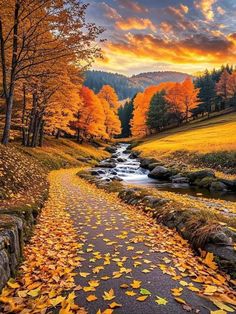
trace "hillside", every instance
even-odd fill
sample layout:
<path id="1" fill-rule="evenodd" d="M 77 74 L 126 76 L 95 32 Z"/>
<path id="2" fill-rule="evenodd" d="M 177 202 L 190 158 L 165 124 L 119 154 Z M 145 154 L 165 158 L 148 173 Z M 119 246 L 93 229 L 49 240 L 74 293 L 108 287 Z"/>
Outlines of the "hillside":
<path id="1" fill-rule="evenodd" d="M 163 82 L 181 82 L 189 75 L 185 73 L 170 71 L 162 71 L 164 72 L 158 71 L 160 72 L 153 72 L 141 73 L 137 75 L 132 76 L 130 79 L 133 83 L 138 85 L 139 86 L 143 89 L 144 89 L 149 86 L 153 85 L 157 85 Z"/>
<path id="2" fill-rule="evenodd" d="M 231 131 L 236 129 L 236 112 L 224 115 L 223 115 L 206 120 L 191 123 L 178 128 L 172 129 L 151 137 L 144 139 L 140 145 L 136 149 L 141 152 L 143 156 L 149 156 L 172 163 L 176 162 L 182 165 L 188 163 L 192 166 L 207 166 L 223 172 L 235 174 L 236 164 L 236 133 Z"/>
<path id="3" fill-rule="evenodd" d="M 129 77 L 123 75 L 100 71 L 87 71 L 84 84 L 95 92 L 99 92 L 103 85 L 109 84 L 111 86 L 115 89 L 118 95 L 120 100 L 128 98 L 132 98 L 136 93 L 142 91 L 147 87 L 153 85 L 157 85 L 162 82 L 166 82 L 170 81 L 175 82 L 180 82 L 184 80 L 188 74 L 179 72 L 170 71 L 141 73 L 140 74 Z"/>

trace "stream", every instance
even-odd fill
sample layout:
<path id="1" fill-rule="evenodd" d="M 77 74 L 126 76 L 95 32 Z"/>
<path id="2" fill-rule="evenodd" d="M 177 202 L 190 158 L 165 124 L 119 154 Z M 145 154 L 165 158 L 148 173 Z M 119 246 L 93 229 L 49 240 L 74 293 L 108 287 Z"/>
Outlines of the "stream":
<path id="1" fill-rule="evenodd" d="M 129 145 L 125 143 L 121 143 L 117 145 L 117 151 L 112 154 L 111 158 L 105 160 L 101 162 L 101 164 L 114 163 L 115 167 L 109 168 L 111 167 L 105 168 L 103 167 L 95 169 L 100 173 L 101 180 L 109 180 L 115 177 L 119 177 L 124 184 L 129 184 L 146 187 L 147 186 L 156 188 L 159 190 L 169 191 L 181 194 L 186 194 L 195 197 L 203 197 L 208 198 L 219 199 L 236 202 L 236 197 L 235 193 L 231 192 L 214 192 L 207 189 L 200 188 L 190 185 L 186 183 L 173 183 L 169 181 L 165 181 L 153 179 L 148 177 L 149 170 L 140 167 L 140 161 L 137 159 L 133 159 L 126 151 Z"/>

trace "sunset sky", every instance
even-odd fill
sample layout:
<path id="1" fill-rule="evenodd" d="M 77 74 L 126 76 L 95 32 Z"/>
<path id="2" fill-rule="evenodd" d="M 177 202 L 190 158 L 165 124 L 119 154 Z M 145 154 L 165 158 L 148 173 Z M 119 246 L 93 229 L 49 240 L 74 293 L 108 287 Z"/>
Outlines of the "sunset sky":
<path id="1" fill-rule="evenodd" d="M 88 12 L 88 19 L 107 29 L 102 36 L 108 40 L 103 45 L 104 59 L 96 62 L 93 68 L 106 71 L 122 73 L 128 75 L 149 71 L 155 71 L 172 70 L 193 73 L 209 68 L 217 67 L 223 63 L 236 64 L 236 0 L 185 0 L 181 1 L 171 0 L 141 0 L 137 1 L 123 0 L 109 0 L 99 1 L 91 0 Z"/>

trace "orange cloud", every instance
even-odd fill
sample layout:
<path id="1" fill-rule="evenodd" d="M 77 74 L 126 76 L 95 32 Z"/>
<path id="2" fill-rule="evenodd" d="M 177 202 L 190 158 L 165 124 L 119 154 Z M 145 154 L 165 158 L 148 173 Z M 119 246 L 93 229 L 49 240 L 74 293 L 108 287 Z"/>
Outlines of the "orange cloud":
<path id="1" fill-rule="evenodd" d="M 116 27 L 122 30 L 126 30 L 125 31 L 134 29 L 137 30 L 142 30 L 149 29 L 153 31 L 154 32 L 156 31 L 156 27 L 152 22 L 152 21 L 148 19 L 132 17 L 132 18 L 125 19 L 117 21 L 116 23 Z"/>
<path id="2" fill-rule="evenodd" d="M 199 9 L 201 9 L 200 10 L 208 22 L 209 21 L 213 21 L 214 19 L 214 15 L 213 6 L 216 2 L 216 0 L 200 0 L 195 1 L 195 7 Z"/>
<path id="3" fill-rule="evenodd" d="M 118 0 L 118 1 L 123 8 L 130 10 L 136 13 L 139 13 L 148 12 L 148 9 L 138 3 L 134 1 L 126 0 Z"/>
<path id="4" fill-rule="evenodd" d="M 188 6 L 186 6 L 182 4 L 180 4 L 179 7 L 169 6 L 167 9 L 167 11 L 171 14 L 180 18 L 183 18 L 185 14 L 186 14 L 190 11 L 189 10 Z"/>
<path id="5" fill-rule="evenodd" d="M 233 42 L 235 35 L 232 34 L 231 39 L 216 37 L 209 38 L 203 35 L 195 35 L 186 39 L 178 41 L 167 41 L 156 37 L 152 35 L 132 34 L 129 33 L 126 37 L 128 43 L 107 43 L 107 49 L 113 54 L 130 56 L 142 60 L 152 60 L 158 62 L 168 62 L 174 64 L 217 64 L 221 64 L 223 60 L 227 60 L 228 63 L 236 63 L 236 47 L 235 42 Z"/>
<path id="6" fill-rule="evenodd" d="M 224 15 L 225 14 L 225 10 L 220 6 L 217 7 L 217 11 L 220 15 Z"/>

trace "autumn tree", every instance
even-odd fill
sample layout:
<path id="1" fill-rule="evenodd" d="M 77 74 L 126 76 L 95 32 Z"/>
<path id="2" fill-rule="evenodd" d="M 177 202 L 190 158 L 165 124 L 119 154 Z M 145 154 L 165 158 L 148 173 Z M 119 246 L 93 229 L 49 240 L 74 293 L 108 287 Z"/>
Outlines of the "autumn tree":
<path id="1" fill-rule="evenodd" d="M 195 87 L 190 77 L 187 77 L 181 85 L 182 93 L 183 108 L 184 114 L 187 123 L 189 117 L 190 111 L 195 108 L 199 103 L 199 99 L 198 97 L 199 93 L 199 89 Z M 182 105 L 180 108 L 180 112 L 182 109 Z"/>
<path id="2" fill-rule="evenodd" d="M 226 104 L 229 99 L 231 95 L 230 78 L 231 77 L 229 72 L 225 69 L 222 73 L 220 77 L 219 81 L 216 85 L 216 89 L 217 95 L 221 97 L 222 100 L 221 105 L 221 109 L 224 109 L 226 105 Z"/>
<path id="3" fill-rule="evenodd" d="M 35 71 L 35 68 L 42 64 L 50 63 L 66 56 L 70 56 L 78 64 L 90 64 L 94 57 L 98 56 L 100 52 L 96 45 L 92 45 L 103 30 L 92 23 L 86 23 L 85 16 L 87 5 L 78 0 L 59 0 L 51 1 L 46 0 L 42 1 L 32 0 L 1 0 L 0 35 L 1 61 L 3 92 L 6 105 L 6 115 L 2 143 L 7 144 L 8 142 L 11 123 L 15 89 L 19 81 L 32 77 L 39 77 L 44 76 L 44 72 Z"/>
<path id="4" fill-rule="evenodd" d="M 119 106 L 119 102 L 118 97 L 115 91 L 112 87 L 108 85 L 104 85 L 101 90 L 100 90 L 98 94 L 99 98 L 102 98 L 106 100 L 109 105 L 110 108 L 116 113 L 117 113 Z"/>
<path id="5" fill-rule="evenodd" d="M 76 128 L 77 132 L 77 138 L 80 143 L 84 140 L 90 140 L 94 138 L 106 138 L 107 134 L 105 128 L 105 117 L 104 110 L 101 104 L 99 97 L 91 90 L 87 87 L 83 86 L 81 90 L 81 104 L 79 110 L 77 114 L 77 121 L 72 125 Z"/>

